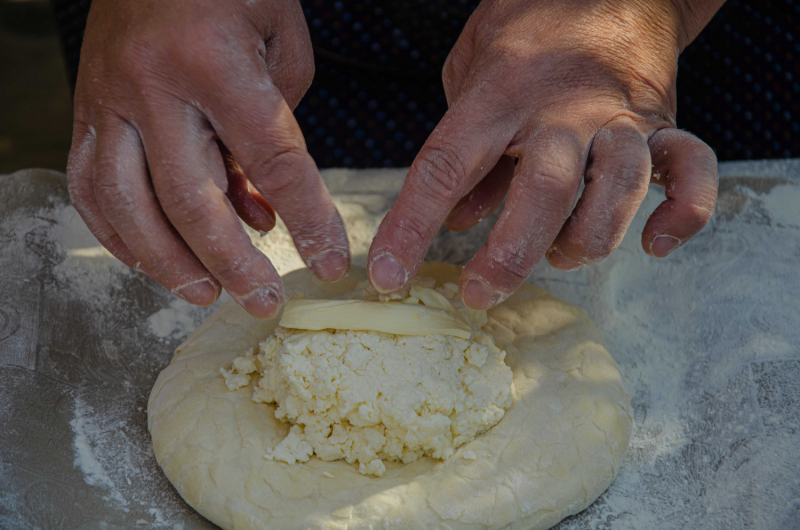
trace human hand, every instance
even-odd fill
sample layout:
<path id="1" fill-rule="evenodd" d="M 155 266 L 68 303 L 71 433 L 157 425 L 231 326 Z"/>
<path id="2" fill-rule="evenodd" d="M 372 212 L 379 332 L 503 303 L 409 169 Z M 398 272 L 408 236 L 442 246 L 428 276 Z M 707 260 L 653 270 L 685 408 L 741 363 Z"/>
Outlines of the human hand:
<path id="1" fill-rule="evenodd" d="M 284 221 L 304 262 L 324 281 L 342 277 L 349 265 L 349 251 L 344 225 L 310 156 L 292 112 L 311 83 L 314 67 L 310 39 L 300 6 L 295 0 L 229 1 L 198 0 L 179 2 L 94 0 L 88 21 L 75 96 L 75 126 L 68 168 L 69 189 L 75 207 L 98 240 L 119 260 L 150 275 L 172 292 L 195 305 L 211 305 L 224 287 L 248 312 L 259 317 L 273 316 L 284 300 L 282 280 L 268 259 L 253 246 L 236 215 L 257 230 L 268 231 L 275 225 L 273 205 Z"/>
<path id="2" fill-rule="evenodd" d="M 665 186 L 667 199 L 651 215 L 642 234 L 643 249 L 653 257 L 664 257 L 700 231 L 712 215 L 717 195 L 717 164 L 712 149 L 691 134 L 675 129 L 677 55 L 700 31 L 722 2 L 716 0 L 681 4 L 679 0 L 609 0 L 590 2 L 571 0 L 484 0 L 470 19 L 443 67 L 443 80 L 450 108 L 415 159 L 398 198 L 382 223 L 368 254 L 368 271 L 371 283 L 383 293 L 399 289 L 413 277 L 443 221 L 451 230 L 466 230 L 496 209 L 508 192 L 506 205 L 486 243 L 463 269 L 459 287 L 465 304 L 473 308 L 489 308 L 504 300 L 526 279 L 543 255 L 557 269 L 572 270 L 601 260 L 618 246 L 651 182 Z M 581 177 L 587 185 L 576 206 Z"/>

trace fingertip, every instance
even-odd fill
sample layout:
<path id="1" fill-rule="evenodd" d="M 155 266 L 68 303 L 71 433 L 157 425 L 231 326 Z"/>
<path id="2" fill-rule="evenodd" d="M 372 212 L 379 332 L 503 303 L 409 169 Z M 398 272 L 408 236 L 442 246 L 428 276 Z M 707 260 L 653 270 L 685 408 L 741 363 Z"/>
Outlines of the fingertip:
<path id="1" fill-rule="evenodd" d="M 666 234 L 661 234 L 656 236 L 655 236 L 649 245 L 644 245 L 646 252 L 651 256 L 657 258 L 664 258 L 680 246 L 681 246 L 682 242 L 679 238 Z"/>
<path id="2" fill-rule="evenodd" d="M 350 255 L 347 250 L 335 249 L 328 249 L 306 260 L 307 265 L 320 280 L 328 282 L 336 281 L 342 278 L 348 271 L 350 264 Z"/>
<path id="3" fill-rule="evenodd" d="M 575 261 L 565 256 L 559 249 L 552 247 L 546 252 L 545 256 L 548 262 L 553 268 L 564 271 L 571 271 L 579 269 L 586 265 Z"/>
<path id="4" fill-rule="evenodd" d="M 180 298 L 192 304 L 205 307 L 214 304 L 220 295 L 220 288 L 218 283 L 210 278 L 200 278 L 174 288 L 170 291 Z M 138 270 L 142 270 L 140 265 L 137 262 Z"/>
<path id="5" fill-rule="evenodd" d="M 371 283 L 375 289 L 382 293 L 388 293 L 396 291 L 402 288 L 410 279 L 410 272 L 401 264 L 399 260 L 389 253 L 383 253 L 372 259 L 368 268 L 368 275 Z"/>
<path id="6" fill-rule="evenodd" d="M 494 289 L 484 282 L 476 279 L 469 279 L 462 289 L 462 300 L 467 307 L 476 310 L 484 310 L 493 307 L 499 303 L 505 298 L 502 293 Z"/>
<path id="7" fill-rule="evenodd" d="M 244 295 L 233 297 L 248 313 L 257 318 L 266 319 L 274 317 L 282 307 L 283 303 L 283 298 L 282 289 L 278 289 L 273 286 L 259 288 Z"/>

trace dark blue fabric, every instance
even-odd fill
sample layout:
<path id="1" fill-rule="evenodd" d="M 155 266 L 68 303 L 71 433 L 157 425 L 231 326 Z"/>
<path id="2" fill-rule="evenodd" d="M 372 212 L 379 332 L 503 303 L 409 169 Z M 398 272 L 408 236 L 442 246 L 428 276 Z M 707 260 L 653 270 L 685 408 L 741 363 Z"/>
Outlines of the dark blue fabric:
<path id="1" fill-rule="evenodd" d="M 447 55 L 478 0 L 363 0 L 352 2 L 337 0 L 303 0 L 302 4 L 314 45 L 317 71 L 312 87 L 295 112 L 311 153 L 321 167 L 380 167 L 409 165 L 429 134 L 448 107 L 439 75 Z M 699 37 L 680 57 L 678 83 L 678 126 L 699 136 L 715 150 L 720 160 L 800 157 L 800 0 L 751 1 L 729 0 Z M 73 87 L 77 71 L 79 51 L 90 0 L 51 0 L 61 33 Z"/>

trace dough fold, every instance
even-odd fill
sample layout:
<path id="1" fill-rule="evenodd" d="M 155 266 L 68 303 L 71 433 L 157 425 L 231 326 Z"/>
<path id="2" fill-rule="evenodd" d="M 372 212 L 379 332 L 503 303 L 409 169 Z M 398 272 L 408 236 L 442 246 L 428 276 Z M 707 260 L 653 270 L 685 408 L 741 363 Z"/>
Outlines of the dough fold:
<path id="1" fill-rule="evenodd" d="M 588 506 L 608 487 L 617 472 L 630 440 L 632 417 L 622 375 L 606 349 L 599 332 L 583 312 L 530 285 L 526 285 L 486 315 L 482 330 L 491 335 L 513 373 L 513 404 L 497 425 L 459 448 L 445 461 L 424 457 L 408 464 L 387 461 L 382 478 L 359 473 L 359 465 L 339 460 L 330 462 L 312 457 L 305 463 L 291 465 L 263 456 L 288 436 L 290 426 L 274 417 L 275 406 L 252 402 L 255 380 L 231 392 L 218 371 L 248 350 L 252 351 L 276 328 L 279 318 L 265 321 L 253 318 L 233 302 L 223 305 L 182 344 L 153 387 L 148 404 L 148 421 L 157 460 L 182 497 L 203 515 L 224 529 L 431 529 L 545 529 Z M 284 278 L 287 293 L 318 299 L 342 297 L 367 278 L 363 269 L 354 267 L 344 279 L 331 285 L 315 281 L 307 270 L 295 271 Z M 434 278 L 438 285 L 458 281 L 460 267 L 442 264 L 424 264 L 419 275 Z M 480 321 L 480 313 L 469 317 Z"/>

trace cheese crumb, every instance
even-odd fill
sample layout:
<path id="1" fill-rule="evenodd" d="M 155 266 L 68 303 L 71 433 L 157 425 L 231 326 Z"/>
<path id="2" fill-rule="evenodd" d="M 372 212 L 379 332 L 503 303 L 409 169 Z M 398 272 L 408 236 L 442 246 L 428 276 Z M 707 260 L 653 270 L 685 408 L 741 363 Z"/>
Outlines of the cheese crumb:
<path id="1" fill-rule="evenodd" d="M 350 463 L 359 463 L 359 473 L 381 476 L 385 473 L 385 461 L 413 462 L 424 456 L 445 459 L 453 455 L 455 450 L 498 423 L 512 403 L 512 372 L 504 362 L 505 352 L 496 347 L 491 337 L 479 329 L 486 321 L 486 311 L 470 311 L 461 302 L 456 284 L 447 284 L 435 290 L 443 297 L 439 302 L 450 304 L 471 326 L 473 333 L 469 339 L 445 335 L 410 336 L 371 331 L 322 330 L 310 331 L 279 327 L 261 344 L 257 356 L 250 352 L 236 359 L 230 369 L 220 369 L 230 390 L 249 385 L 251 374 L 260 375 L 251 397 L 256 402 L 276 404 L 275 417 L 292 425 L 286 438 L 266 454 L 265 458 L 289 463 L 307 462 L 313 454 L 325 461 L 343 459 Z M 433 279 L 415 279 L 410 287 L 400 293 L 400 300 L 420 299 L 420 288 L 434 288 Z M 357 299 L 379 299 L 370 285 L 362 285 L 351 295 Z M 474 453 L 465 450 L 462 457 L 475 459 Z"/>
<path id="2" fill-rule="evenodd" d="M 463 459 L 468 460 L 476 460 L 477 458 L 474 452 L 470 450 L 466 450 L 461 455 Z"/>
<path id="3" fill-rule="evenodd" d="M 379 459 L 375 459 L 366 464 L 362 462 L 359 465 L 359 472 L 362 474 L 371 474 L 379 477 L 384 475 L 385 471 L 385 464 Z"/>

